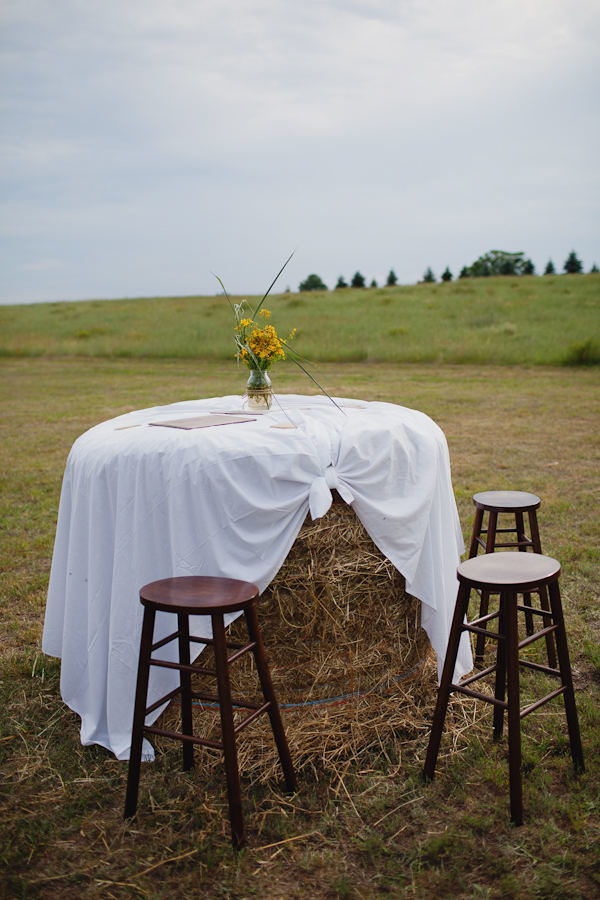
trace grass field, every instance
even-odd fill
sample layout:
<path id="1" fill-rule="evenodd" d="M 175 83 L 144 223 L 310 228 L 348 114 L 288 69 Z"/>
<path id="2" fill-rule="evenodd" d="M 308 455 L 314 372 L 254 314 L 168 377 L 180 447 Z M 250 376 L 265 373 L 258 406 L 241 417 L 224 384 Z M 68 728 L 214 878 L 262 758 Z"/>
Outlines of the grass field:
<path id="1" fill-rule="evenodd" d="M 437 421 L 447 436 L 463 533 L 469 534 L 473 516 L 472 493 L 493 487 L 532 490 L 542 497 L 540 520 L 544 550 L 563 563 L 561 582 L 586 763 L 585 774 L 573 776 L 561 703 L 556 700 L 523 721 L 525 826 L 515 829 L 509 823 L 506 745 L 491 742 L 491 712 L 468 700 L 456 705 L 455 742 L 443 741 L 436 780 L 426 787 L 420 777 L 428 733 L 408 741 L 399 733 L 377 757 L 371 753 L 331 770 L 316 765 L 291 799 L 274 784 L 242 782 L 249 846 L 236 856 L 229 844 L 224 784 L 180 773 L 177 749 L 166 749 L 144 775 L 139 814 L 130 824 L 121 820 L 127 767 L 100 748 L 80 746 L 78 717 L 62 704 L 59 691 L 60 661 L 41 655 L 41 633 L 61 481 L 66 457 L 75 438 L 93 424 L 131 409 L 174 401 L 241 391 L 245 379 L 224 343 L 223 359 L 191 358 L 186 337 L 170 358 L 124 358 L 119 348 L 125 319 L 112 320 L 116 334 L 99 351 L 100 336 L 74 338 L 74 328 L 91 329 L 90 309 L 100 323 L 120 308 L 133 318 L 133 301 L 68 305 L 69 311 L 29 307 L 0 310 L 2 332 L 0 450 L 0 649 L 1 897 L 154 897 L 377 898 L 381 897 L 596 898 L 600 890 L 600 587 L 599 575 L 600 368 L 593 366 L 514 365 L 398 364 L 390 362 L 320 362 L 317 376 L 330 393 L 367 399 L 382 399 L 421 409 Z M 581 331 L 573 310 L 562 334 L 538 340 L 534 319 L 528 345 L 535 355 L 547 339 L 558 363 L 572 344 L 597 341 L 598 281 L 552 278 L 559 286 L 580 285 L 590 319 Z M 137 301 L 141 342 L 153 340 L 157 321 L 167 322 L 178 302 L 195 309 L 208 301 Z M 273 372 L 279 392 L 310 392 L 306 379 L 292 364 L 283 363 Z M 281 296 L 290 306 L 283 332 L 301 311 L 341 300 L 331 296 Z M 458 285 L 411 288 L 411 303 L 448 300 L 443 290 Z M 458 337 L 440 317 L 431 343 L 458 347 Z M 70 330 L 34 334 L 36 321 L 71 322 Z M 170 310 L 165 319 L 151 320 L 163 302 Z M 371 301 L 364 291 L 357 309 Z M 371 332 L 383 319 L 371 316 Z M 510 294 L 510 278 L 501 289 Z"/>
<path id="2" fill-rule="evenodd" d="M 600 363 L 600 275 L 471 279 L 445 284 L 422 284 L 406 287 L 286 294 L 269 297 L 268 303 L 277 331 L 284 336 L 297 327 L 294 346 L 301 355 L 316 362 L 448 362 L 460 364 L 525 364 Z M 220 296 L 41 304 L 19 307 L 0 307 L 0 355 L 66 355 L 219 359 L 230 359 L 234 350 L 231 334 L 233 318 L 225 297 Z"/>

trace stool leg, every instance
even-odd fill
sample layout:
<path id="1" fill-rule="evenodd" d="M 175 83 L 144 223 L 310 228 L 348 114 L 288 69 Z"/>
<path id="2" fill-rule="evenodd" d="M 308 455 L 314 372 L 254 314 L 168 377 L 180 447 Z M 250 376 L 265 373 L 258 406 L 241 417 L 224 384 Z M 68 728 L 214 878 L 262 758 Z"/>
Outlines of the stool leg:
<path id="1" fill-rule="evenodd" d="M 518 549 L 522 552 L 527 552 L 527 546 L 520 544 L 528 539 L 525 533 L 524 519 L 522 511 L 517 511 L 515 514 L 515 528 L 519 545 Z M 534 632 L 533 617 L 531 612 L 526 611 L 525 616 L 526 634 L 531 636 Z M 523 597 L 525 606 L 531 606 L 531 593 L 524 593 Z"/>
<path id="2" fill-rule="evenodd" d="M 537 519 L 536 510 L 529 510 L 528 514 L 530 534 L 531 538 L 533 551 L 538 554 L 542 554 L 541 543 Z"/>
<path id="3" fill-rule="evenodd" d="M 522 825 L 523 818 L 520 715 L 520 697 L 519 674 L 517 597 L 515 592 L 507 592 L 501 600 L 505 606 L 507 687 L 508 711 L 509 780 L 510 786 L 510 803 L 511 819 L 515 825 Z"/>
<path id="4" fill-rule="evenodd" d="M 553 634 L 548 634 L 545 638 L 548 661 L 549 667 L 555 669 L 558 667 L 555 644 Z M 545 611 L 550 611 L 551 608 L 548 597 L 548 591 L 545 585 L 539 588 L 540 604 L 541 608 Z"/>
<path id="5" fill-rule="evenodd" d="M 486 542 L 486 553 L 488 554 L 494 552 L 496 537 L 498 514 L 494 509 L 489 512 L 487 537 Z"/>
<path id="6" fill-rule="evenodd" d="M 469 558 L 472 558 L 477 555 L 479 546 L 478 539 L 481 535 L 481 531 L 483 518 L 483 509 L 476 507 L 475 515 L 469 551 Z"/>
<path id="7" fill-rule="evenodd" d="M 126 818 L 133 816 L 136 812 L 138 793 L 146 707 L 150 665 L 155 617 L 155 609 L 144 606 L 144 611 L 138 668 L 133 720 L 124 816 Z"/>
<path id="8" fill-rule="evenodd" d="M 498 632 L 496 663 L 496 669 L 495 688 L 494 695 L 497 700 L 504 704 L 506 693 L 506 652 L 507 642 L 506 609 L 505 596 L 500 594 L 499 605 Z M 504 724 L 504 707 L 495 703 L 493 715 L 493 737 L 495 741 L 499 741 L 502 736 Z"/>
<path id="9" fill-rule="evenodd" d="M 486 541 L 486 553 L 493 553 L 495 547 L 497 527 L 498 513 L 495 510 L 489 511 L 487 536 Z M 476 641 L 475 664 L 479 666 L 483 664 L 485 649 L 486 639 L 484 634 L 478 634 Z M 487 615 L 489 608 L 489 592 L 482 589 L 480 598 L 479 617 Z M 481 627 L 485 629 L 487 626 L 485 622 Z"/>
<path id="10" fill-rule="evenodd" d="M 181 712 L 182 730 L 183 735 L 193 736 L 192 722 L 192 705 L 191 674 L 188 670 L 180 669 Z M 187 614 L 178 613 L 178 628 L 179 660 L 181 665 L 190 665 L 189 619 Z M 183 740 L 183 769 L 188 770 L 194 766 L 194 744 Z"/>
<path id="11" fill-rule="evenodd" d="M 535 509 L 528 512 L 531 539 L 534 552 L 542 554 L 541 543 L 536 511 Z M 552 633 L 546 636 L 546 644 L 549 667 L 557 669 L 557 659 L 554 639 Z M 550 611 L 550 605 L 546 586 L 544 585 L 539 590 L 541 608 L 546 611 Z"/>
<path id="12" fill-rule="evenodd" d="M 477 634 L 475 653 L 475 665 L 479 666 L 483 665 L 485 652 L 486 636 L 483 634 Z M 482 590 L 480 595 L 479 614 L 479 619 L 487 615 L 489 610 L 489 592 Z M 487 623 L 483 623 L 479 626 L 487 630 Z"/>
<path id="13" fill-rule="evenodd" d="M 568 727 L 571 751 L 575 771 L 584 772 L 584 764 L 577 711 L 575 701 L 571 669 L 559 586 L 557 579 L 549 584 L 550 601 L 554 622 L 557 627 L 555 634 L 557 651 L 562 684 L 566 687 L 563 694 Z"/>
<path id="14" fill-rule="evenodd" d="M 217 677 L 224 758 L 228 795 L 232 842 L 235 848 L 243 846 L 245 840 L 241 798 L 241 793 L 233 717 L 233 712 L 224 622 L 222 614 L 211 615 L 214 644 L 215 664 Z"/>
<path id="15" fill-rule="evenodd" d="M 436 704 L 423 772 L 425 779 L 432 780 L 434 776 L 437 759 L 451 688 L 463 623 L 467 611 L 470 593 L 470 588 L 466 583 L 461 583 L 458 590 L 457 599 L 446 652 L 441 681 L 438 689 Z"/>
<path id="16" fill-rule="evenodd" d="M 268 713 L 284 776 L 287 790 L 294 793 L 297 789 L 297 781 L 282 721 L 279 706 L 275 694 L 266 658 L 262 636 L 254 603 L 253 602 L 245 612 L 246 621 L 250 640 L 256 644 L 253 652 L 264 698 L 269 704 Z"/>

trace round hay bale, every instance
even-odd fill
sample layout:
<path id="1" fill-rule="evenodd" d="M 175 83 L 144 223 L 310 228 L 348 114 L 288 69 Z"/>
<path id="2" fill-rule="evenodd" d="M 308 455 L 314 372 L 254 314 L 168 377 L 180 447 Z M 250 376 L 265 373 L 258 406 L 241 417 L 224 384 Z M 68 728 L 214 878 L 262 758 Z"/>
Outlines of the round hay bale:
<path id="1" fill-rule="evenodd" d="M 420 625 L 420 603 L 405 592 L 403 577 L 375 546 L 350 506 L 338 501 L 323 519 L 305 522 L 282 568 L 259 600 L 259 617 L 277 697 L 282 705 L 329 701 L 389 687 L 399 677 L 406 676 L 422 663 L 427 654 L 429 642 Z"/>
<path id="2" fill-rule="evenodd" d="M 305 522 L 280 572 L 259 599 L 258 612 L 271 673 L 294 763 L 298 771 L 307 768 L 323 769 L 359 757 L 364 761 L 384 756 L 388 765 L 401 763 L 401 745 L 416 738 L 429 729 L 436 687 L 436 669 L 427 636 L 420 625 L 420 602 L 406 593 L 402 576 L 373 543 L 351 507 L 338 500 L 323 519 Z M 278 772 L 278 758 L 267 716 L 262 716 L 238 734 L 239 771 L 262 781 Z M 258 699 L 258 683 L 251 653 L 231 665 L 232 696 L 249 700 Z M 195 716 L 195 733 L 218 739 L 220 730 L 218 710 L 205 704 Z M 221 764 L 221 753 L 197 748 L 197 766 Z M 231 641 L 246 640 L 245 624 L 242 617 L 232 624 L 228 634 Z M 214 690 L 207 682 L 201 687 Z"/>

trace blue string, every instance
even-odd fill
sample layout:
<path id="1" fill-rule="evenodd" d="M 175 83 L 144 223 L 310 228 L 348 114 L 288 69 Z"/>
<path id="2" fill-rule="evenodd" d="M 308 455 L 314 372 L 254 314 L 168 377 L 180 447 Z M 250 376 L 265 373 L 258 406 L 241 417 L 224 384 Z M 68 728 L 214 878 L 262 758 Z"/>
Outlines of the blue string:
<path id="1" fill-rule="evenodd" d="M 368 689 L 364 691 L 357 691 L 332 697 L 314 700 L 309 700 L 298 703 L 279 703 L 280 708 L 287 709 L 305 707 L 313 705 L 319 705 L 340 703 L 363 695 L 370 692 Z M 407 672 L 395 677 L 392 681 L 397 682 L 403 680 L 413 675 L 424 665 L 426 660 L 421 660 L 417 665 Z M 214 708 L 219 708 L 218 704 L 197 702 L 193 701 L 192 705 L 200 706 L 207 709 Z M 176 702 L 182 702 L 178 699 Z"/>

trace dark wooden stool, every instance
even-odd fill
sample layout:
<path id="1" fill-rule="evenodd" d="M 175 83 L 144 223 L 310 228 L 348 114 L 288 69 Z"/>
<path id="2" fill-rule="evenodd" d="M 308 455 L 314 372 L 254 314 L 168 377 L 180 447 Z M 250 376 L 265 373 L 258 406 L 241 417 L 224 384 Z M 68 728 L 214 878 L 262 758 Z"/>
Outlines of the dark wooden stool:
<path id="1" fill-rule="evenodd" d="M 292 792 L 297 789 L 297 782 L 267 663 L 255 605 L 259 592 L 256 585 L 238 580 L 215 577 L 186 576 L 158 580 L 141 588 L 140 597 L 144 610 L 125 808 L 125 818 L 136 813 L 143 738 L 145 734 L 157 734 L 183 741 L 183 770 L 193 767 L 194 743 L 223 750 L 227 783 L 232 839 L 235 848 L 244 844 L 244 828 L 236 745 L 236 734 L 261 714 L 268 713 L 279 755 L 287 789 Z M 252 652 L 265 701 L 260 705 L 232 698 L 228 666 L 247 652 Z M 222 743 L 194 736 L 192 730 L 192 698 L 219 704 L 222 733 Z M 147 696 L 150 666 L 159 666 L 180 670 L 180 686 L 147 707 Z M 181 733 L 145 725 L 145 716 L 177 695 L 181 698 L 182 718 Z M 225 633 L 224 614 L 244 611 L 249 640 L 247 645 L 227 643 Z M 156 610 L 177 614 L 177 630 L 163 639 L 153 643 Z M 190 641 L 210 645 L 214 651 L 215 670 L 207 669 L 204 665 L 190 664 Z M 213 638 L 189 636 L 189 615 L 211 615 Z M 195 673 L 216 677 L 218 696 L 192 691 L 191 677 Z M 179 645 L 179 663 L 152 658 L 154 651 L 176 638 Z M 234 706 L 252 711 L 240 723 L 234 724 Z"/>
<path id="2" fill-rule="evenodd" d="M 475 557 L 482 546 L 485 553 L 492 553 L 499 549 L 516 549 L 525 553 L 528 549 L 542 555 L 540 536 L 536 512 L 542 501 L 535 494 L 519 491 L 488 491 L 475 494 L 473 499 L 476 509 L 469 551 L 469 558 Z M 475 652 L 475 662 L 478 666 L 483 664 L 486 638 L 485 630 L 477 636 Z M 546 638 L 548 661 L 549 667 L 556 668 L 557 663 L 553 637 L 550 633 Z M 489 591 L 481 591 L 479 618 L 487 616 L 489 606 Z M 541 609 L 550 610 L 546 587 L 542 585 L 539 589 Z M 526 634 L 533 635 L 533 619 L 531 613 L 525 612 Z M 499 515 L 505 519 L 507 514 L 511 520 L 502 527 L 498 527 Z M 524 519 L 527 514 L 530 536 L 526 535 Z M 530 596 L 525 596 L 525 605 L 530 607 Z M 509 535 L 513 536 L 509 541 L 503 538 Z M 483 522 L 487 514 L 487 523 Z"/>
<path id="3" fill-rule="evenodd" d="M 469 559 L 459 565 L 457 572 L 459 583 L 457 599 L 436 705 L 424 769 L 425 779 L 433 779 L 449 697 L 455 691 L 493 704 L 494 740 L 502 736 L 505 709 L 507 711 L 511 818 L 517 826 L 523 822 L 520 719 L 553 698 L 563 694 L 569 734 L 571 753 L 576 771 L 583 771 L 584 764 L 559 586 L 560 564 L 554 559 L 537 554 L 510 552 L 483 555 Z M 498 630 L 487 635 L 497 641 L 496 663 L 468 677 L 459 683 L 452 682 L 461 633 L 465 630 L 477 634 L 481 631 L 481 619 L 465 622 L 471 592 L 476 589 L 500 593 L 499 611 L 486 619 L 498 618 Z M 532 616 L 542 619 L 542 629 L 518 642 L 518 611 L 526 608 L 518 604 L 517 595 L 530 593 L 541 585 L 548 586 L 550 611 L 530 608 Z M 522 665 L 559 679 L 561 685 L 542 698 L 521 709 L 520 704 L 519 669 Z M 554 634 L 558 656 L 558 669 L 528 661 L 519 658 L 519 650 L 549 633 Z M 491 673 L 495 673 L 494 697 L 472 689 L 471 684 Z"/>

